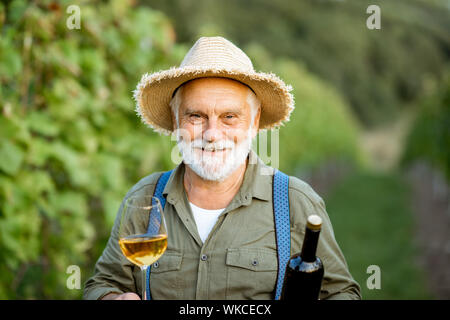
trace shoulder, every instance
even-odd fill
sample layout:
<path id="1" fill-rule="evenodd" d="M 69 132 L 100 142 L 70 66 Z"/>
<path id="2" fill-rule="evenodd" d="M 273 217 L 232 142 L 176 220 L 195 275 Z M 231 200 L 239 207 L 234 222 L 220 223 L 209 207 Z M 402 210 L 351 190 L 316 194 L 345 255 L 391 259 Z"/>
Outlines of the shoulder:
<path id="1" fill-rule="evenodd" d="M 153 194 L 154 190 L 159 178 L 164 172 L 156 172 L 146 176 L 141 179 L 135 184 L 130 188 L 125 197 L 126 198 L 130 196 L 132 194 L 140 194 L 138 193 Z"/>
<path id="2" fill-rule="evenodd" d="M 289 176 L 289 199 L 292 223 L 295 225 L 299 225 L 303 228 L 306 222 L 307 217 L 312 214 L 316 214 L 320 216 L 324 219 L 328 219 L 328 218 L 324 201 L 320 195 L 306 182 L 294 176 Z"/>
<path id="3" fill-rule="evenodd" d="M 289 191 L 294 197 L 298 197 L 308 201 L 309 202 L 316 205 L 320 205 L 324 203 L 323 199 L 319 196 L 317 192 L 306 182 L 294 176 L 289 176 Z"/>

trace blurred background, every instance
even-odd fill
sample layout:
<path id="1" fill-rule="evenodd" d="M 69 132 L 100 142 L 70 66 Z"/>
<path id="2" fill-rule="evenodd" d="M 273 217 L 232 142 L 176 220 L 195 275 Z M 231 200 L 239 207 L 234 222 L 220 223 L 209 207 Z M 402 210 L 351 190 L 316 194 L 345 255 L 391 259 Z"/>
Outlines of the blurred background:
<path id="1" fill-rule="evenodd" d="M 155 171 L 174 168 L 170 155 L 174 142 L 147 129 L 136 116 L 132 92 L 143 73 L 157 71 L 179 64 L 187 51 L 200 36 L 222 35 L 238 45 L 250 56 L 257 71 L 274 72 L 294 88 L 296 107 L 290 122 L 280 129 L 280 170 L 305 180 L 323 197 L 339 243 L 354 277 L 360 283 L 364 299 L 450 299 L 450 68 L 450 2 L 445 0 L 339 0 L 251 0 L 245 1 L 179 0 L 41 1 L 12 0 L 0 2 L 0 299 L 76 299 L 81 297 L 84 282 L 92 275 L 94 265 L 106 244 L 118 207 L 127 190 L 141 178 Z M 381 30 L 368 30 L 366 8 L 373 3 L 381 8 Z M 381 271 L 381 288 L 370 290 L 367 285 L 369 265 L 378 265 Z M 70 265 L 80 266 L 81 289 L 67 287 Z M 78 5 L 80 10 L 80 29 L 70 29 L 74 11 L 67 11 L 70 5 Z"/>

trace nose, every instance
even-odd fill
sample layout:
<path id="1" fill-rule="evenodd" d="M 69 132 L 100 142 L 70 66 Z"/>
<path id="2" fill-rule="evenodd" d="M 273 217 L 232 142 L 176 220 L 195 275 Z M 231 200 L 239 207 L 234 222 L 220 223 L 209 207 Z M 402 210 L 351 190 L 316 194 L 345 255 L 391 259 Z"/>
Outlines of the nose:
<path id="1" fill-rule="evenodd" d="M 212 142 L 220 140 L 222 137 L 222 133 L 218 125 L 218 121 L 214 118 L 210 118 L 209 120 L 208 118 L 205 128 L 206 129 L 203 134 L 203 139 L 208 142 Z"/>

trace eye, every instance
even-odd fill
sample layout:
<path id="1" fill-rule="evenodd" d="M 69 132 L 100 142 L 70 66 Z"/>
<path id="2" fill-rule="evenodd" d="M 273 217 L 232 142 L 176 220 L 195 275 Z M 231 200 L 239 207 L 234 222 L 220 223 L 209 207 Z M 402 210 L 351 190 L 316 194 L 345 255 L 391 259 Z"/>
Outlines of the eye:
<path id="1" fill-rule="evenodd" d="M 191 113 L 193 114 L 189 114 L 189 119 L 191 123 L 195 124 L 199 124 L 203 123 L 204 119 L 204 118 L 201 114 L 197 113 Z"/>
<path id="2" fill-rule="evenodd" d="M 189 115 L 189 119 L 194 122 L 199 122 L 203 120 L 202 116 L 200 114 L 194 113 Z"/>
<path id="3" fill-rule="evenodd" d="M 236 118 L 236 114 L 232 113 L 229 113 L 225 115 L 224 118 L 224 119 L 228 120 L 232 120 Z"/>

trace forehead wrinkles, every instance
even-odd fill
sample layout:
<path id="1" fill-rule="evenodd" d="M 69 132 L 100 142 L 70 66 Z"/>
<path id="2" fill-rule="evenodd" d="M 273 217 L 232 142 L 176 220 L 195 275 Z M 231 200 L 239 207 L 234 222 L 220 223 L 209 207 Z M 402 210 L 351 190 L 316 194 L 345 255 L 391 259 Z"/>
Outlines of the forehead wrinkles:
<path id="1" fill-rule="evenodd" d="M 245 97 L 239 97 L 235 95 L 225 94 L 216 94 L 213 92 L 210 92 L 197 95 L 186 95 L 182 101 L 181 105 L 187 110 L 196 111 L 210 112 L 215 111 L 224 111 L 243 112 L 247 107 L 247 102 Z"/>
<path id="2" fill-rule="evenodd" d="M 182 98 L 182 105 L 188 108 L 197 108 L 206 109 L 228 106 L 243 109 L 247 104 L 248 88 L 241 84 L 236 83 L 231 80 L 215 79 L 199 79 L 188 83 L 183 86 Z"/>

